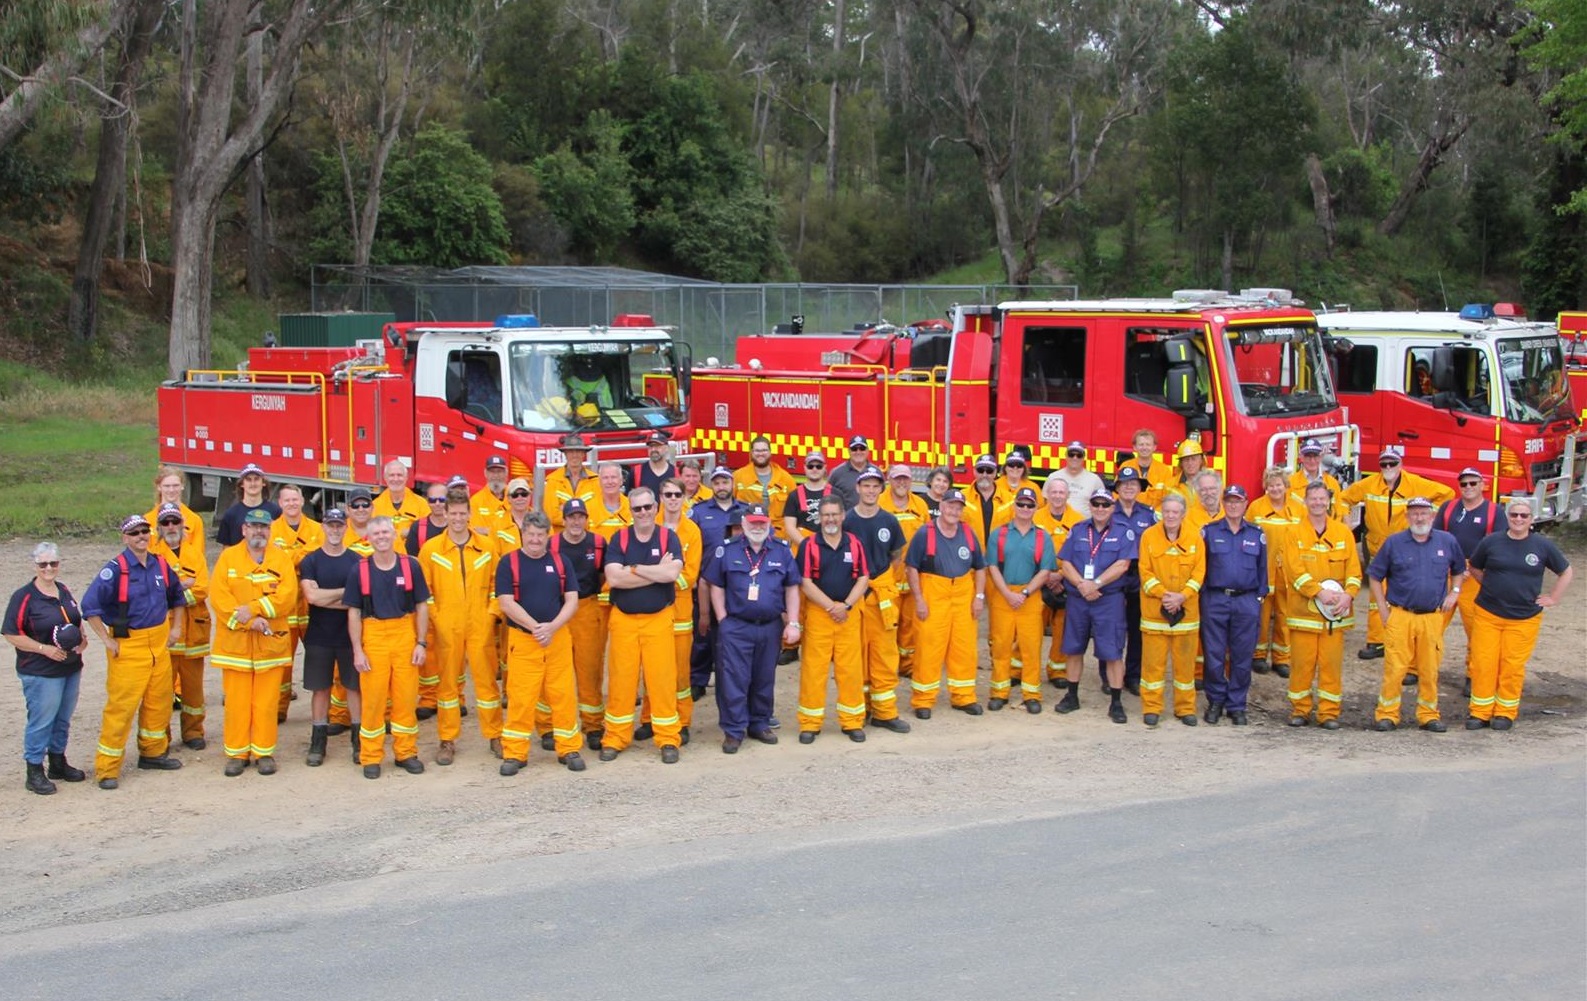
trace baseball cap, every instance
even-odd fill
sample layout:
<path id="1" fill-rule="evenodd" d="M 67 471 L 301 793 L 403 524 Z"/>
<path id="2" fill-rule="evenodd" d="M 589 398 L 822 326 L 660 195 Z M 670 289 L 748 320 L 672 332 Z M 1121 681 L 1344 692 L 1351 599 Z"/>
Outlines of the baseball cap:
<path id="1" fill-rule="evenodd" d="M 743 516 L 743 511 L 741 507 L 735 506 L 728 512 L 728 518 L 727 522 L 729 526 L 738 526 L 742 524 Z"/>
<path id="2" fill-rule="evenodd" d="M 506 469 L 508 464 L 503 456 L 497 455 L 492 455 L 485 461 L 485 467 L 487 470 L 496 469 Z"/>
<path id="3" fill-rule="evenodd" d="M 1005 464 L 1012 462 L 1022 463 L 1028 465 L 1030 461 L 1030 454 L 1028 449 L 1022 445 L 1015 445 L 1010 448 L 1005 459 Z"/>
<path id="4" fill-rule="evenodd" d="M 1410 499 L 1407 503 L 1407 509 L 1414 508 L 1424 508 L 1431 509 L 1435 507 L 1432 501 L 1425 497 L 1417 496 Z"/>
<path id="5" fill-rule="evenodd" d="M 1458 474 L 1457 479 L 1468 477 L 1476 477 L 1480 479 L 1485 479 L 1484 474 L 1474 467 L 1466 467 Z"/>
<path id="6" fill-rule="evenodd" d="M 708 479 L 713 480 L 720 478 L 732 479 L 733 475 L 732 471 L 726 467 L 718 465 L 711 470 Z"/>
<path id="7" fill-rule="evenodd" d="M 1107 489 L 1100 489 L 1092 492 L 1089 499 L 1091 501 L 1105 500 L 1111 505 L 1116 501 L 1113 496 Z"/>
<path id="8" fill-rule="evenodd" d="M 352 489 L 349 493 L 348 498 L 349 504 L 357 500 L 372 501 L 372 496 L 371 491 L 365 487 L 360 486 Z"/>
<path id="9" fill-rule="evenodd" d="M 180 522 L 184 520 L 180 506 L 172 502 L 165 502 L 160 505 L 156 520 L 163 523 L 168 517 L 173 517 Z"/>
<path id="10" fill-rule="evenodd" d="M 241 478 L 251 474 L 256 474 L 262 477 L 266 475 L 262 467 L 255 463 L 249 462 L 242 467 L 238 475 Z"/>
<path id="11" fill-rule="evenodd" d="M 1223 492 L 1223 497 L 1228 498 L 1232 497 L 1247 501 L 1248 497 L 1246 490 L 1238 484 L 1229 484 Z"/>
<path id="12" fill-rule="evenodd" d="M 243 524 L 255 524 L 270 525 L 274 520 L 269 511 L 263 508 L 254 508 L 245 514 L 243 520 Z"/>
<path id="13" fill-rule="evenodd" d="M 889 468 L 887 475 L 889 479 L 902 478 L 912 479 L 912 470 L 906 465 L 900 464 L 896 464 Z"/>
<path id="14" fill-rule="evenodd" d="M 1381 464 L 1384 460 L 1392 459 L 1398 461 L 1402 459 L 1401 452 L 1392 447 L 1385 447 L 1380 452 L 1378 459 Z"/>
<path id="15" fill-rule="evenodd" d="M 562 439 L 560 443 L 560 450 L 564 452 L 571 451 L 589 451 L 589 447 L 579 435 L 575 434 L 569 434 Z"/>
<path id="16" fill-rule="evenodd" d="M 1086 449 L 1084 444 L 1079 441 L 1071 441 L 1066 447 L 1066 454 L 1073 454 L 1077 452 L 1084 456 Z"/>
<path id="17" fill-rule="evenodd" d="M 660 431 L 653 431 L 645 439 L 647 445 L 667 444 L 669 440 L 669 436 Z"/>
<path id="18" fill-rule="evenodd" d="M 1139 472 L 1135 467 L 1131 466 L 1120 470 L 1116 476 L 1115 481 L 1115 489 L 1127 482 L 1134 483 L 1139 485 L 1141 481 Z"/>
<path id="19" fill-rule="evenodd" d="M 848 443 L 848 448 L 850 451 L 869 450 L 869 445 L 867 439 L 863 436 L 858 435 L 851 438 Z"/>
<path id="20" fill-rule="evenodd" d="M 61 649 L 72 650 L 81 645 L 83 638 L 80 626 L 68 622 L 55 626 L 52 632 L 52 640 L 55 646 Z"/>
<path id="21" fill-rule="evenodd" d="M 135 531 L 140 528 L 150 528 L 148 521 L 141 515 L 133 514 L 124 519 L 120 526 L 120 533 L 125 534 Z"/>
<path id="22" fill-rule="evenodd" d="M 325 511 L 322 517 L 322 523 L 329 523 L 346 524 L 347 518 L 345 513 L 340 507 L 331 507 Z"/>
<path id="23" fill-rule="evenodd" d="M 976 471 L 989 470 L 995 471 L 997 467 L 996 461 L 991 455 L 982 455 L 976 459 L 974 466 Z"/>
<path id="24" fill-rule="evenodd" d="M 520 477 L 512 480 L 506 485 L 506 490 L 509 494 L 514 491 L 520 489 L 532 491 L 532 486 L 527 479 Z"/>
<path id="25" fill-rule="evenodd" d="M 770 517 L 763 505 L 753 505 L 743 512 L 742 519 L 745 522 L 770 522 Z"/>
<path id="26" fill-rule="evenodd" d="M 941 504 L 956 503 L 963 505 L 965 502 L 965 496 L 959 489 L 949 489 L 943 496 L 940 502 Z"/>
<path id="27" fill-rule="evenodd" d="M 1315 439 L 1307 439 L 1300 448 L 1299 454 L 1304 455 L 1321 454 L 1324 450 L 1320 442 Z"/>
<path id="28" fill-rule="evenodd" d="M 885 479 L 880 469 L 873 465 L 860 472 L 856 477 L 856 483 L 868 480 L 874 480 L 880 482 L 885 482 Z"/>
<path id="29" fill-rule="evenodd" d="M 820 450 L 813 450 L 806 454 L 805 461 L 815 460 L 826 461 L 826 456 Z"/>
<path id="30" fill-rule="evenodd" d="M 562 507 L 562 514 L 564 518 L 574 514 L 582 514 L 587 516 L 588 513 L 586 503 L 579 497 L 573 497 L 566 501 Z"/>
<path id="31" fill-rule="evenodd" d="M 1015 493 L 1014 502 L 1026 501 L 1030 501 L 1034 503 L 1040 503 L 1036 493 L 1032 488 L 1026 487 L 1022 487 Z"/>

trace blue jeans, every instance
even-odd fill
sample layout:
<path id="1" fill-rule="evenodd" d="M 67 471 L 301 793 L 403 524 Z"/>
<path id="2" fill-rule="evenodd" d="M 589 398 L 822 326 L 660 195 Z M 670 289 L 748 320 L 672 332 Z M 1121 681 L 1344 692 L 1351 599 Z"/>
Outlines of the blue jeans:
<path id="1" fill-rule="evenodd" d="M 24 760 L 30 764 L 42 764 L 47 753 L 64 753 L 69 735 L 70 721 L 78 700 L 82 672 L 78 671 L 64 677 L 42 677 L 27 675 L 20 676 L 26 707 L 26 721 L 24 735 Z"/>

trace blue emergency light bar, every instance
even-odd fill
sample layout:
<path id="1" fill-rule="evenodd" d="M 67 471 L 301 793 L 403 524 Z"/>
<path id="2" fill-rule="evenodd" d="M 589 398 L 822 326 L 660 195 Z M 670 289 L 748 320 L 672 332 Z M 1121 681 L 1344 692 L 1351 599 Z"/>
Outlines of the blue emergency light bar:
<path id="1" fill-rule="evenodd" d="M 533 314 L 502 314 L 495 319 L 495 326 L 499 328 L 537 328 L 541 326 L 537 316 Z"/>
<path id="2" fill-rule="evenodd" d="M 1483 321 L 1494 318 L 1494 312 L 1491 304 L 1479 303 L 1473 303 L 1463 306 L 1459 313 L 1460 319 L 1474 321 Z"/>

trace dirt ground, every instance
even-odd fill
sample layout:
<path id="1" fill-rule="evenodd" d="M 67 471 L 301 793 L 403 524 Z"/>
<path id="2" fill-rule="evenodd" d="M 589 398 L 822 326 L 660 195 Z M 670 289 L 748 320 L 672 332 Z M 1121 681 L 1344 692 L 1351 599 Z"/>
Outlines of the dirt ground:
<path id="1" fill-rule="evenodd" d="M 92 642 L 68 753 L 91 779 L 44 798 L 24 791 L 20 751 L 24 711 L 19 684 L 0 684 L 0 733 L 8 734 L 14 771 L 0 781 L 0 933 L 162 912 L 324 886 L 331 893 L 364 894 L 350 881 L 391 870 L 453 870 L 480 861 L 688 840 L 705 835 L 777 836 L 777 832 L 863 819 L 946 823 L 995 814 L 1079 813 L 1102 806 L 1220 792 L 1260 782 L 1317 784 L 1320 808 L 1349 811 L 1328 799 L 1328 779 L 1368 771 L 1462 770 L 1579 757 L 1587 747 L 1587 584 L 1576 582 L 1565 606 L 1546 613 L 1516 729 L 1466 733 L 1459 695 L 1465 638 L 1451 627 L 1442 682 L 1442 710 L 1452 729 L 1440 737 L 1410 728 L 1387 734 L 1368 732 L 1382 661 L 1362 662 L 1353 655 L 1362 643 L 1362 627 L 1347 640 L 1344 730 L 1288 729 L 1284 682 L 1274 676 L 1257 676 L 1249 726 L 1140 725 L 1138 700 L 1125 697 L 1131 724 L 1115 726 L 1089 673 L 1080 712 L 1066 716 L 1007 711 L 974 718 L 944 708 L 905 736 L 872 729 L 857 746 L 829 726 L 813 746 L 798 745 L 793 666 L 780 671 L 778 703 L 784 740 L 777 747 L 748 742 L 735 758 L 720 754 L 715 706 L 708 694 L 678 766 L 664 767 L 650 743 L 604 765 L 588 753 L 589 771 L 574 775 L 534 748 L 528 768 L 512 780 L 499 775 L 472 718 L 465 721 L 457 763 L 417 777 L 387 767 L 382 779 L 368 782 L 344 751 L 345 737 L 322 768 L 307 768 L 308 700 L 298 700 L 281 734 L 281 773 L 223 778 L 218 680 L 209 689 L 209 750 L 192 752 L 176 746 L 186 767 L 177 773 L 139 772 L 130 748 L 119 791 L 100 791 L 91 780 L 106 666 L 100 645 Z M 80 595 L 85 584 L 112 553 L 114 542 L 62 545 L 63 579 Z M 31 541 L 0 543 L 0 598 L 31 577 Z M 421 757 L 432 762 L 437 743 L 432 723 L 421 724 Z M 1587 547 L 1575 545 L 1572 561 L 1587 568 Z"/>

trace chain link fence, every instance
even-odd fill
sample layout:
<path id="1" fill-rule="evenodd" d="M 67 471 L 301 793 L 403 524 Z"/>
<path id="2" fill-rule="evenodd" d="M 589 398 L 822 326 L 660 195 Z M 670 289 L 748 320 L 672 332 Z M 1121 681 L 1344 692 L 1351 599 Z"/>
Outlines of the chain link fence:
<path id="1" fill-rule="evenodd" d="M 951 305 L 967 303 L 994 303 L 1011 300 L 1070 300 L 1077 297 L 1076 285 L 1027 286 L 983 285 L 720 284 L 617 268 L 541 267 L 464 268 L 453 271 L 419 268 L 318 265 L 313 268 L 311 309 L 315 312 L 390 312 L 400 321 L 484 321 L 500 315 L 533 313 L 543 325 L 578 327 L 609 324 L 620 313 L 648 314 L 660 325 L 676 328 L 678 338 L 689 343 L 698 362 L 713 357 L 729 362 L 739 335 L 771 333 L 775 326 L 802 315 L 806 333 L 836 332 L 882 321 L 899 325 L 946 317 Z"/>

